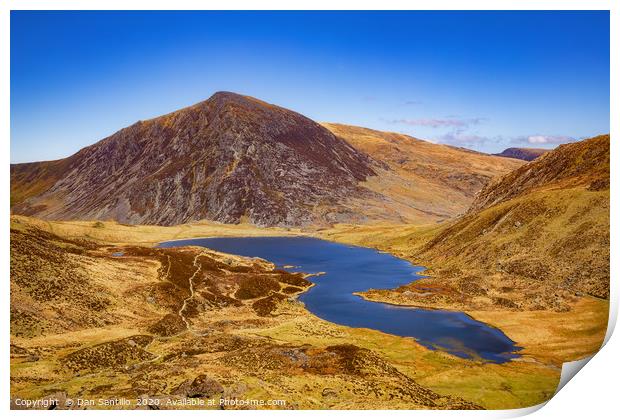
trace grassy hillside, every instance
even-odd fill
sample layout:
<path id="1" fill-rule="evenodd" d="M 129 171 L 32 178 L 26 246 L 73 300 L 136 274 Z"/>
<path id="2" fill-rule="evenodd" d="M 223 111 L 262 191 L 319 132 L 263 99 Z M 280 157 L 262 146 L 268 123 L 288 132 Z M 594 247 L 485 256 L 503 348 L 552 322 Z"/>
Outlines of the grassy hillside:
<path id="1" fill-rule="evenodd" d="M 336 135 L 344 139 L 357 149 L 369 155 L 384 166 L 374 169 L 378 176 L 368 178 L 364 186 L 386 197 L 381 205 L 395 209 L 404 216 L 402 222 L 421 224 L 446 220 L 465 212 L 472 202 L 476 193 L 494 178 L 504 174 L 523 165 L 524 161 L 493 156 L 470 150 L 432 143 L 401 134 L 339 124 L 323 123 L 326 127 Z M 373 202 L 365 205 L 372 211 Z"/>
<path id="2" fill-rule="evenodd" d="M 457 220 L 440 225 L 402 227 L 389 225 L 370 227 L 340 226 L 320 233 L 324 237 L 388 250 L 427 267 L 429 277 L 393 290 L 371 290 L 362 294 L 365 298 L 400 304 L 464 310 L 478 318 L 504 328 L 510 336 L 511 329 L 540 356 L 556 362 L 584 356 L 597 350 L 604 336 L 607 323 L 609 282 L 609 136 L 601 136 L 581 142 L 563 146 L 512 172 L 484 188 L 477 197 L 468 213 Z M 554 348 L 545 347 L 545 331 L 551 321 L 569 327 L 564 331 L 556 331 L 559 345 Z M 521 319 L 530 331 L 523 331 L 511 320 Z"/>
<path id="3" fill-rule="evenodd" d="M 212 252 L 201 248 L 157 249 L 135 245 L 169 237 L 171 227 L 129 227 L 113 224 L 60 223 L 13 216 L 11 220 L 11 396 L 25 398 L 57 397 L 61 399 L 128 397 L 135 408 L 137 397 L 146 395 L 162 399 L 187 397 L 285 399 L 287 408 L 513 408 L 537 404 L 551 397 L 559 379 L 559 370 L 531 358 L 498 365 L 461 359 L 446 353 L 428 350 L 411 339 L 370 330 L 349 328 L 326 322 L 309 313 L 295 298 L 313 280 L 275 270 L 266 262 Z M 107 237 L 123 238 L 122 244 L 101 240 Z"/>
<path id="4" fill-rule="evenodd" d="M 586 187 L 588 191 L 600 191 L 609 190 L 610 174 L 610 140 L 609 135 L 602 135 L 584 141 L 562 145 L 540 159 L 523 166 L 507 174 L 496 182 L 488 184 L 477 194 L 476 199 L 468 211 L 472 213 L 490 206 L 538 190 L 552 191 L 567 188 Z"/>

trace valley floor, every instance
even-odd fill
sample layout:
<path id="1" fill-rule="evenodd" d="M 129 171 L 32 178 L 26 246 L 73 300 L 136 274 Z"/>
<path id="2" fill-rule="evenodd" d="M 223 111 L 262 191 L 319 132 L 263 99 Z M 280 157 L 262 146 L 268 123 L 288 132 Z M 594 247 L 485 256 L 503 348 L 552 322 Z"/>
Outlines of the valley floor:
<path id="1" fill-rule="evenodd" d="M 11 355 L 11 399 L 52 397 L 73 399 L 128 398 L 133 409 L 141 396 L 152 396 L 151 408 L 171 408 L 165 401 L 193 397 L 218 401 L 212 408 L 240 408 L 221 404 L 219 399 L 286 400 L 286 404 L 259 408 L 444 408 L 520 408 L 540 403 L 552 397 L 559 381 L 561 362 L 580 358 L 597 351 L 604 336 L 609 302 L 587 297 L 577 299 L 568 312 L 508 310 L 502 307 L 481 311 L 460 310 L 501 329 L 524 349 L 522 358 L 501 365 L 461 359 L 440 351 L 431 351 L 412 340 L 371 330 L 350 328 L 323 321 L 306 310 L 294 297 L 308 288 L 312 279 L 280 272 L 268 263 L 192 248 L 172 250 L 152 249 L 153 244 L 174 239 L 211 236 L 309 235 L 342 242 L 373 247 L 399 254 L 398 248 L 386 238 L 404 230 L 423 234 L 433 227 L 390 226 L 368 227 L 343 226 L 319 231 L 307 231 L 205 223 L 168 227 L 122 225 L 111 222 L 49 222 L 14 215 L 11 219 Z M 386 290 L 363 294 L 365 298 L 399 304 L 411 304 Z"/>

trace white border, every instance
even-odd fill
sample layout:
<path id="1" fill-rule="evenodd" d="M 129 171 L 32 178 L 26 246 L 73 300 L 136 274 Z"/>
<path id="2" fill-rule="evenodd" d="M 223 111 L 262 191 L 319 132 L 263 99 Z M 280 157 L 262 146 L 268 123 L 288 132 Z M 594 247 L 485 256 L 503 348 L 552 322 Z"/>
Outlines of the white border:
<path id="1" fill-rule="evenodd" d="M 297 1 L 292 5 L 290 1 L 274 0 L 253 1 L 247 0 L 228 1 L 160 0 L 143 1 L 131 0 L 0 0 L 0 101 L 0 128 L 3 155 L 7 166 L 10 159 L 10 98 L 9 94 L 10 84 L 10 10 L 190 10 L 211 9 L 215 10 L 274 9 L 301 10 L 344 10 L 348 9 L 381 10 L 393 9 L 404 10 L 611 10 L 611 91 L 610 114 L 618 117 L 618 58 L 619 22 L 617 1 L 605 0 L 510 0 L 435 0 L 431 2 L 395 0 L 370 1 L 364 0 L 331 0 Z M 617 356 L 620 352 L 620 345 L 616 336 L 609 340 L 618 312 L 617 262 L 618 258 L 618 232 L 616 196 L 620 187 L 617 168 L 618 158 L 616 148 L 612 140 L 612 177 L 611 260 L 612 297 L 610 315 L 611 322 L 607 337 L 608 343 L 579 374 L 579 379 L 570 382 L 541 410 L 533 414 L 532 418 L 609 418 L 611 413 L 617 412 L 615 389 L 619 372 Z M 9 411 L 9 293 L 9 202 L 8 198 L 10 186 L 9 173 L 6 168 L 1 172 L 4 221 L 1 225 L 2 244 L 1 255 L 3 278 L 0 296 L 4 319 L 0 357 L 3 366 L 0 393 L 3 397 L 2 411 Z M 525 415 L 540 408 L 544 405 L 526 409 L 482 412 L 438 411 L 307 411 L 294 413 L 301 418 L 332 417 L 336 416 L 352 419 L 361 416 L 386 416 L 404 418 L 505 418 Z M 224 410 L 216 415 L 237 417 L 254 416 L 260 418 L 289 416 L 288 412 L 241 411 L 233 413 Z M 157 411 L 146 412 L 134 411 L 128 414 L 115 411 L 112 415 L 151 418 L 159 416 L 169 416 L 170 412 Z M 9 415 L 22 418 L 43 417 L 43 412 L 31 412 L 11 411 Z M 216 414 L 212 412 L 184 412 L 180 415 L 202 418 Z M 107 417 L 110 413 L 101 411 L 93 411 L 86 414 L 95 418 Z M 619 119 L 611 117 L 611 132 L 616 134 Z M 86 415 L 82 412 L 64 412 L 66 416 Z"/>

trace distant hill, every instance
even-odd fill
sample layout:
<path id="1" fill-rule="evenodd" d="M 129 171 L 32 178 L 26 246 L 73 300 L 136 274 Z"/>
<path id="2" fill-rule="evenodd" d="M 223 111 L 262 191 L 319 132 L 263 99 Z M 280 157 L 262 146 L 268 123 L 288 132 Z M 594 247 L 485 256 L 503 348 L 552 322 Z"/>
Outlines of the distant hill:
<path id="1" fill-rule="evenodd" d="M 332 123 L 323 123 L 325 127 L 377 162 L 381 162 L 384 166 L 375 168 L 377 176 L 368 178 L 363 186 L 386 197 L 385 201 L 395 207 L 401 209 L 413 207 L 418 213 L 411 222 L 427 222 L 445 220 L 465 212 L 472 202 L 476 193 L 496 177 L 524 165 L 523 161 L 498 157 L 466 149 L 433 143 L 402 134 Z M 399 210 L 405 214 L 411 214 L 411 210 Z"/>
<path id="2" fill-rule="evenodd" d="M 320 226 L 338 223 L 363 223 L 379 221 L 428 223 L 449 218 L 466 210 L 476 193 L 493 177 L 505 173 L 521 164 L 517 161 L 441 146 L 408 137 L 353 127 L 319 124 L 297 113 L 250 97 L 228 92 L 218 92 L 206 101 L 154 119 L 135 123 L 65 159 L 54 161 L 11 165 L 11 212 L 47 219 L 115 220 L 122 223 L 172 225 L 203 219 L 227 223 L 249 222 L 261 226 Z"/>
<path id="3" fill-rule="evenodd" d="M 528 161 L 534 160 L 543 154 L 549 151 L 548 149 L 534 148 L 507 148 L 502 152 L 494 155 L 497 156 L 518 159 Z"/>

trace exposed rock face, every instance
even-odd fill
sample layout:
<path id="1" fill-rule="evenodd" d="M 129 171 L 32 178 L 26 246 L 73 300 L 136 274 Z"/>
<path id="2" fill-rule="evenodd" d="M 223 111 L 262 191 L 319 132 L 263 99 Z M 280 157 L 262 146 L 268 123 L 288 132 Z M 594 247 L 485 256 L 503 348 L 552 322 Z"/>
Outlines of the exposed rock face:
<path id="1" fill-rule="evenodd" d="M 536 159 L 543 154 L 550 150 L 538 148 L 507 148 L 502 152 L 494 155 L 498 156 L 517 159 L 528 161 L 531 161 Z"/>
<path id="2" fill-rule="evenodd" d="M 14 212 L 46 218 L 61 219 L 114 219 L 121 222 L 169 225 L 202 219 L 233 223 L 245 220 L 258 225 L 301 225 L 331 221 L 329 213 L 315 214 L 314 209 L 319 205 L 346 212 L 339 204 L 343 198 L 351 195 L 360 197 L 371 194 L 356 185 L 374 173 L 370 158 L 335 136 L 330 131 L 302 115 L 252 98 L 220 91 L 204 102 L 167 115 L 132 125 L 64 160 L 11 166 L 12 182 L 22 186 Z"/>

